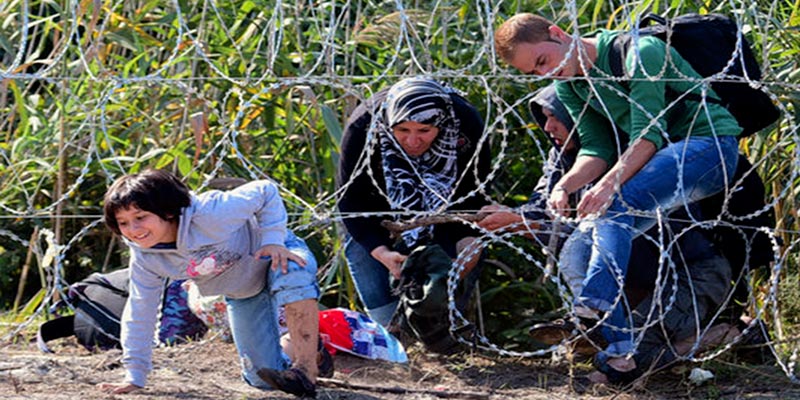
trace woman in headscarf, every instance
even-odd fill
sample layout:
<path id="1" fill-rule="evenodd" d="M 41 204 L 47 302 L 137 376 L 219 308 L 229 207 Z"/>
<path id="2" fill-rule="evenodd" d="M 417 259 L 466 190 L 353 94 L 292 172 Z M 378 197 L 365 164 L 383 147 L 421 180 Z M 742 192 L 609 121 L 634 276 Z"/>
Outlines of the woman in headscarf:
<path id="1" fill-rule="evenodd" d="M 348 121 L 342 142 L 340 163 L 337 182 L 341 195 L 338 205 L 348 232 L 345 254 L 358 293 L 370 317 L 385 327 L 389 324 L 399 301 L 390 289 L 390 277 L 399 278 L 403 262 L 411 251 L 420 245 L 439 244 L 452 259 L 478 234 L 468 224 L 458 222 L 425 226 L 403 232 L 399 240 L 390 239 L 389 232 L 379 224 L 385 219 L 408 219 L 416 216 L 448 213 L 453 210 L 476 211 L 488 203 L 482 188 L 489 170 L 490 152 L 488 141 L 480 143 L 484 122 L 476 109 L 456 91 L 428 78 L 409 78 L 377 93 L 356 108 Z"/>

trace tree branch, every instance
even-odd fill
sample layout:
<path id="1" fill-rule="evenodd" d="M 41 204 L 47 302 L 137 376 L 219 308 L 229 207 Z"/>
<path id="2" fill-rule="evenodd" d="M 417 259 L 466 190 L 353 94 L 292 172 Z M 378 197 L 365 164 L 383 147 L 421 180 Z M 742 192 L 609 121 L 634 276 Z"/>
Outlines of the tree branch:
<path id="1" fill-rule="evenodd" d="M 479 221 L 485 217 L 486 213 L 479 213 L 475 214 L 449 214 L 425 216 L 408 220 L 402 221 L 383 220 L 380 225 L 389 230 L 391 239 L 399 237 L 402 232 L 424 226 L 446 223 L 459 222 L 475 222 Z"/>
<path id="2" fill-rule="evenodd" d="M 431 389 L 423 389 L 405 388 L 397 386 L 390 387 L 386 386 L 378 386 L 352 383 L 341 380 L 328 378 L 318 378 L 317 383 L 327 387 L 338 387 L 357 390 L 364 390 L 381 393 L 405 394 L 414 393 L 418 393 L 431 395 L 442 398 L 477 399 L 486 399 L 490 398 L 490 393 L 463 391 L 446 391 Z"/>

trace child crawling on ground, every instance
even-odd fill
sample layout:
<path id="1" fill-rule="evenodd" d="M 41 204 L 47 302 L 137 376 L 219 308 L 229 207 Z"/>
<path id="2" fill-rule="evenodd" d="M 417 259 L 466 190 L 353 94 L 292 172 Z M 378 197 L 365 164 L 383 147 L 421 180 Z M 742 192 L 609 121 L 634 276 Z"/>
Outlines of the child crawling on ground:
<path id="1" fill-rule="evenodd" d="M 154 332 L 164 279 L 192 279 L 203 295 L 225 295 L 232 334 L 240 358 L 243 378 L 251 386 L 266 389 L 277 389 L 300 396 L 316 396 L 316 376 L 330 377 L 333 372 L 332 360 L 319 342 L 317 301 L 319 289 L 316 279 L 317 263 L 305 243 L 287 228 L 287 214 L 276 185 L 266 180 L 254 181 L 227 192 L 214 190 L 194 195 L 177 176 L 162 170 L 147 170 L 141 173 L 123 176 L 114 182 L 105 194 L 104 205 L 105 224 L 115 233 L 122 236 L 130 249 L 130 293 L 121 322 L 121 338 L 125 376 L 121 382 L 98 384 L 101 390 L 116 394 L 123 394 L 145 386 L 147 375 L 150 371 Z M 293 353 L 287 356 L 281 349 L 276 309 L 284 305 Z"/>

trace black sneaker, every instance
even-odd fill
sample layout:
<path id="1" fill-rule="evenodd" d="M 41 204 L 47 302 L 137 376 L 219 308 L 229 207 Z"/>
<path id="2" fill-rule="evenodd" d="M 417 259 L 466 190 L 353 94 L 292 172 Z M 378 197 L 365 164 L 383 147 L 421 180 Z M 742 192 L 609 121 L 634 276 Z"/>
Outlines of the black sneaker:
<path id="1" fill-rule="evenodd" d="M 769 332 L 763 320 L 758 320 L 743 336 L 737 344 L 733 346 L 734 353 L 739 361 L 741 361 L 752 364 L 766 364 L 776 361 L 770 347 L 770 343 Z M 741 321 L 737 321 L 737 327 L 742 333 L 749 325 Z"/>
<path id="2" fill-rule="evenodd" d="M 294 368 L 280 371 L 268 368 L 262 368 L 257 371 L 258 376 L 273 388 L 301 397 L 305 397 L 316 398 L 316 387 L 301 370 Z"/>
<path id="3" fill-rule="evenodd" d="M 332 356 L 328 350 L 325 347 L 321 339 L 320 339 L 318 343 L 317 363 L 318 369 L 318 376 L 322 378 L 329 378 L 333 377 L 334 373 L 334 361 Z"/>

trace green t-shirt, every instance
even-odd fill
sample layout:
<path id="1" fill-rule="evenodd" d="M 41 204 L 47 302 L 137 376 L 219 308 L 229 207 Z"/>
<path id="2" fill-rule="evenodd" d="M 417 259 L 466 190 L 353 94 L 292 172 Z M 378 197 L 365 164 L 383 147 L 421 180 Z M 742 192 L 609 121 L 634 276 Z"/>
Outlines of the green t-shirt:
<path id="1" fill-rule="evenodd" d="M 579 77 L 566 81 L 559 81 L 556 86 L 557 94 L 576 123 L 581 144 L 579 155 L 597 156 L 612 164 L 625 146 L 640 137 L 650 141 L 661 149 L 666 141 L 676 141 L 689 136 L 738 135 L 742 130 L 733 116 L 721 105 L 711 102 L 702 103 L 687 99 L 677 100 L 666 95 L 665 89 L 668 85 L 679 97 L 686 93 L 702 94 L 706 89 L 706 96 L 717 97 L 706 81 L 672 48 L 668 49 L 665 42 L 653 36 L 643 36 L 629 49 L 625 62 L 625 71 L 631 79 L 623 86 L 611 73 L 608 50 L 619 31 L 601 30 L 595 33 L 597 40 L 597 58 L 587 77 Z M 618 136 L 608 124 L 609 119 L 622 131 Z"/>

